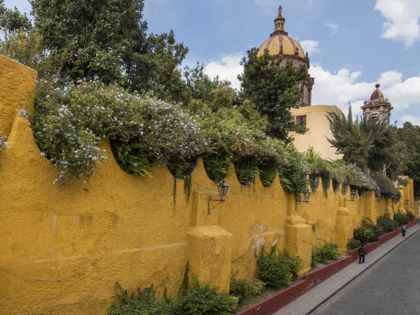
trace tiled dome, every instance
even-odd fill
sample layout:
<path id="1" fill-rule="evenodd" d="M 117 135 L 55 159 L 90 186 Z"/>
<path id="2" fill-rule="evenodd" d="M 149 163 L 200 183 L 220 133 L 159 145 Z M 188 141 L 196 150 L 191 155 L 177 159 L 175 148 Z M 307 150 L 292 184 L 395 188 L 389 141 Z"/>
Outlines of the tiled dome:
<path id="1" fill-rule="evenodd" d="M 370 99 L 371 101 L 375 100 L 379 100 L 384 98 L 384 96 L 382 92 L 382 91 L 379 90 L 380 84 L 376 84 L 376 89 L 372 94 Z"/>

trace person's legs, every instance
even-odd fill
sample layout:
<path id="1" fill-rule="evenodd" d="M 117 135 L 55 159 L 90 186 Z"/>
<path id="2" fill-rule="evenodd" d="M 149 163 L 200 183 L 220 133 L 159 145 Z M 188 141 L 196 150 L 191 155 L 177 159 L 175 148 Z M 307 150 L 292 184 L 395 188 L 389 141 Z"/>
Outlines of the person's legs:
<path id="1" fill-rule="evenodd" d="M 363 255 L 363 264 L 365 261 L 365 255 Z"/>
<path id="2" fill-rule="evenodd" d="M 361 264 L 362 257 L 363 256 L 359 254 L 359 264 Z"/>
<path id="3" fill-rule="evenodd" d="M 405 238 L 406 231 L 402 231 L 402 234 Z"/>

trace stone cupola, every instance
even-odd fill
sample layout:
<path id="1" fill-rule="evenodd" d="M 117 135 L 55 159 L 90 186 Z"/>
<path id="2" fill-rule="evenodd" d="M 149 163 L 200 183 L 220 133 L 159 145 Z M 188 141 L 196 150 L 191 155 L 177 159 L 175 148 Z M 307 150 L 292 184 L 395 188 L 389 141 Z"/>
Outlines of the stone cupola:
<path id="1" fill-rule="evenodd" d="M 365 101 L 362 107 L 364 117 L 369 118 L 375 118 L 382 122 L 385 122 L 389 127 L 390 121 L 391 112 L 393 109 L 392 105 L 388 99 L 383 97 L 385 96 L 380 89 L 380 84 L 375 84 L 376 90 L 373 92 L 369 101 Z"/>

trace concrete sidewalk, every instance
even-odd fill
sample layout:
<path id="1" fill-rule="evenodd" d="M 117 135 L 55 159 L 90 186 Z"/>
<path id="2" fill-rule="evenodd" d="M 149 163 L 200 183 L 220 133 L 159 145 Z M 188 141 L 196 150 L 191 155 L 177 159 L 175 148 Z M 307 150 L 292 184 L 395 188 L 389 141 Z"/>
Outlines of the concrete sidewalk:
<path id="1" fill-rule="evenodd" d="M 407 231 L 406 237 L 402 237 L 401 234 L 395 237 L 373 251 L 368 253 L 365 264 L 359 264 L 357 261 L 348 266 L 314 288 L 273 314 L 276 315 L 304 315 L 309 314 L 326 301 L 368 269 L 406 240 L 415 234 L 420 231 L 420 225 L 419 223 Z"/>

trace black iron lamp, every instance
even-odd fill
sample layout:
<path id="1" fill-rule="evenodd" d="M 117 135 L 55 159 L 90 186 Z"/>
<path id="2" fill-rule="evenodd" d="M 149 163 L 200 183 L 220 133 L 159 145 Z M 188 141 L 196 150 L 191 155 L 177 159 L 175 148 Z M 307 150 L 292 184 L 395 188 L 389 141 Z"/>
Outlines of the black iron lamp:
<path id="1" fill-rule="evenodd" d="M 406 201 L 406 205 L 409 205 L 410 200 L 407 198 Z"/>
<path id="2" fill-rule="evenodd" d="M 217 186 L 220 199 L 212 199 L 211 195 L 210 197 L 209 195 L 208 204 L 208 214 L 211 214 L 211 210 L 218 206 L 219 204 L 224 202 L 228 191 L 229 187 L 225 182 L 223 179 L 223 182 L 218 185 Z M 219 202 L 212 208 L 210 208 L 210 203 L 213 202 Z"/>
<path id="3" fill-rule="evenodd" d="M 394 210 L 394 205 L 398 204 L 399 200 L 400 200 L 400 196 L 396 195 L 395 194 L 392 198 L 392 207 Z"/>
<path id="4" fill-rule="evenodd" d="M 303 199 L 302 201 L 302 193 L 297 194 L 296 197 L 296 209 L 298 203 L 309 203 L 309 200 L 311 196 L 311 191 L 308 189 L 303 192 L 304 201 Z"/>
<path id="5" fill-rule="evenodd" d="M 351 195 L 351 200 L 346 200 L 344 197 L 344 205 L 345 207 L 346 201 L 349 201 L 354 202 L 356 199 L 356 194 L 355 190 L 351 190 L 350 197 Z"/>
<path id="6" fill-rule="evenodd" d="M 380 202 L 382 198 L 382 196 L 379 191 L 376 193 L 376 197 L 378 200 L 378 202 Z"/>

